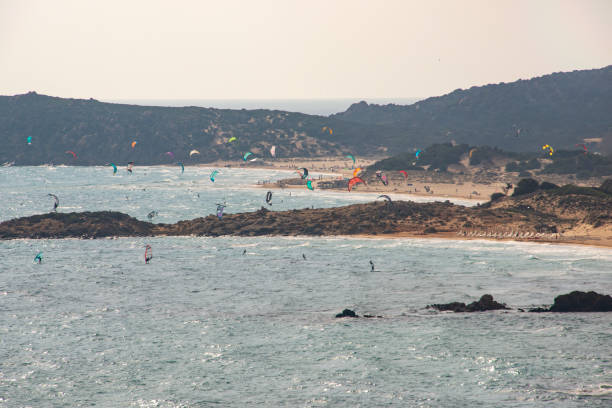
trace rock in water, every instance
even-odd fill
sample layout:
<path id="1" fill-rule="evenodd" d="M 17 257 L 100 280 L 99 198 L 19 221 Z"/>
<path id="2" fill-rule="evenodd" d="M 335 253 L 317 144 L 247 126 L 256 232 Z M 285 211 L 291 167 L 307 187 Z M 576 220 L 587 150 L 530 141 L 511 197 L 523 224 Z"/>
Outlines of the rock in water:
<path id="1" fill-rule="evenodd" d="M 349 317 L 353 317 L 355 318 L 359 317 L 355 312 L 349 309 L 344 309 L 343 311 L 335 316 L 337 318 Z"/>
<path id="2" fill-rule="evenodd" d="M 479 301 L 470 303 L 467 307 L 468 312 L 482 311 L 495 310 L 505 310 L 510 309 L 504 304 L 499 303 L 494 301 L 492 295 L 486 294 L 481 297 Z"/>
<path id="3" fill-rule="evenodd" d="M 612 297 L 609 295 L 603 295 L 592 291 L 588 292 L 574 291 L 570 293 L 558 296 L 555 298 L 554 303 L 549 310 L 551 312 L 612 312 Z"/>
<path id="4" fill-rule="evenodd" d="M 427 308 L 432 308 L 436 309 L 440 311 L 442 311 L 467 312 L 465 303 L 461 302 L 450 302 L 452 303 L 442 304 L 438 304 L 428 305 Z"/>
<path id="5" fill-rule="evenodd" d="M 453 302 L 445 304 L 437 304 L 429 305 L 426 307 L 436 309 L 442 311 L 467 312 L 472 312 L 494 310 L 498 310 L 502 309 L 505 310 L 509 309 L 506 305 L 494 301 L 492 295 L 486 294 L 481 297 L 479 301 L 473 302 L 466 306 L 464 302 Z"/>

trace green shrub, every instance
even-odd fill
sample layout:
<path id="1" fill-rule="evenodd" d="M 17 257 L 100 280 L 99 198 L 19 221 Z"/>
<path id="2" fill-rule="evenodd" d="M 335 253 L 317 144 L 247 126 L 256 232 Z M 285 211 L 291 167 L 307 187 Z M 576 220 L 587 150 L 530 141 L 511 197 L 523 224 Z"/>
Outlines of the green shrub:
<path id="1" fill-rule="evenodd" d="M 505 197 L 505 194 L 497 192 L 495 193 L 493 193 L 490 198 L 490 201 L 493 202 L 500 199 L 500 198 Z"/>
<path id="2" fill-rule="evenodd" d="M 547 182 L 542 182 L 539 188 L 542 190 L 547 190 L 559 188 L 559 186 L 553 183 Z"/>
<path id="3" fill-rule="evenodd" d="M 512 196 L 517 196 L 527 194 L 534 192 L 539 189 L 539 183 L 535 180 L 530 178 L 526 178 L 519 181 L 518 185 L 516 187 Z"/>

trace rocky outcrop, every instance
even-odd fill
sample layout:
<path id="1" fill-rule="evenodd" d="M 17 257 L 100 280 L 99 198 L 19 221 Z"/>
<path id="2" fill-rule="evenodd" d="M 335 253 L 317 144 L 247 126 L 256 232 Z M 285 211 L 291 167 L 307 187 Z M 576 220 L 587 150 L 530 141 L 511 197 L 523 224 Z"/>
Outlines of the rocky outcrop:
<path id="1" fill-rule="evenodd" d="M 98 238 L 116 236 L 149 236 L 154 235 L 157 229 L 156 225 L 148 222 L 144 222 L 119 212 L 104 211 L 100 212 L 64 213 L 51 213 L 20 218 L 0 223 L 0 239 L 23 238 Z"/>
<path id="2" fill-rule="evenodd" d="M 427 308 L 432 308 L 441 311 L 468 312 L 476 312 L 494 310 L 508 310 L 509 308 L 504 304 L 496 302 L 490 294 L 485 294 L 478 300 L 467 305 L 462 302 L 453 302 L 445 304 L 438 304 L 428 305 Z"/>
<path id="3" fill-rule="evenodd" d="M 172 224 L 153 224 L 116 212 L 51 213 L 20 218 L 0 223 L 0 239 L 23 238 L 93 238 L 117 236 L 191 235 L 200 236 L 217 236 L 308 235 L 312 236 L 335 235 L 410 233 L 416 235 L 433 234 L 460 234 L 468 224 L 471 231 L 505 231 L 510 228 L 514 231 L 532 231 L 533 236 L 537 233 L 555 233 L 586 225 L 595 228 L 612 228 L 612 196 L 570 194 L 562 196 L 545 191 L 529 195 L 523 199 L 505 199 L 489 208 L 481 207 L 465 207 L 448 202 L 418 203 L 407 201 L 394 201 L 392 205 L 376 202 L 328 208 L 273 211 L 263 208 L 254 212 L 232 214 L 227 212 L 220 221 L 215 215 L 182 221 Z"/>
<path id="4" fill-rule="evenodd" d="M 554 304 L 549 308 L 540 308 L 530 309 L 530 312 L 612 312 L 612 297 L 609 295 L 605 295 L 599 294 L 593 291 L 588 292 L 574 291 L 571 293 L 557 296 L 554 300 Z"/>
<path id="5" fill-rule="evenodd" d="M 343 311 L 335 316 L 337 318 L 342 318 L 347 317 L 358 318 L 359 316 L 352 310 L 348 309 L 344 309 Z"/>

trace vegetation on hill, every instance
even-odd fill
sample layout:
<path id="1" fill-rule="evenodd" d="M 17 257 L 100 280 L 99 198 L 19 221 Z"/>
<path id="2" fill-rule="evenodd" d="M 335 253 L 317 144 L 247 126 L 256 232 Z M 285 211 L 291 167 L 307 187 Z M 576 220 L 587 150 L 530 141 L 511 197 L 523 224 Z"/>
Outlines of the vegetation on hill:
<path id="1" fill-rule="evenodd" d="M 545 167 L 541 173 L 548 174 L 554 173 L 557 174 L 575 174 L 578 179 L 592 177 L 598 177 L 612 175 L 612 157 L 572 151 L 556 151 L 553 162 Z"/>
<path id="2" fill-rule="evenodd" d="M 487 146 L 469 146 L 465 144 L 455 145 L 448 143 L 435 144 L 422 150 L 417 158 L 415 153 L 409 152 L 399 154 L 376 162 L 370 166 L 368 170 L 422 170 L 447 171 L 451 165 L 462 165 L 488 167 L 499 167 L 501 163 L 505 163 L 504 168 L 506 172 L 518 172 L 520 177 L 530 177 L 526 170 L 536 170 L 541 174 L 558 174 L 565 175 L 572 174 L 581 179 L 612 176 L 612 157 L 585 152 L 581 150 L 557 150 L 551 157 L 544 152 L 532 153 L 525 153 L 507 152 L 500 149 Z"/>
<path id="3" fill-rule="evenodd" d="M 425 145 L 454 141 L 474 145 L 488 145 L 514 151 L 538 151 L 543 144 L 549 144 L 559 148 L 571 148 L 577 143 L 583 143 L 584 138 L 604 138 L 602 145 L 612 145 L 612 65 L 604 68 L 553 74 L 526 80 L 475 87 L 465 90 L 458 89 L 446 95 L 426 99 L 411 105 L 370 105 L 365 102 L 354 104 L 346 111 L 331 117 L 359 123 L 384 125 L 402 130 L 401 137 L 408 148 L 421 148 Z M 396 133 L 391 133 L 387 138 L 390 144 Z"/>
<path id="4" fill-rule="evenodd" d="M 427 150 L 415 165 L 444 170 L 468 145 L 491 146 L 473 152 L 471 165 L 486 164 L 503 149 L 521 152 L 541 152 L 542 144 L 549 144 L 558 149 L 574 148 L 576 143 L 587 143 L 590 152 L 600 145 L 603 151 L 612 151 L 612 65 L 602 69 L 557 73 L 527 80 L 457 90 L 444 96 L 429 98 L 409 106 L 354 104 L 345 112 L 327 117 L 272 110 L 236 110 L 193 107 L 155 107 L 104 103 L 94 100 L 64 99 L 31 93 L 0 98 L 0 163 L 30 164 L 59 163 L 80 165 L 135 162 L 139 164 L 157 164 L 181 161 L 188 163 L 208 162 L 219 159 L 240 159 L 247 150 L 261 158 L 270 157 L 269 148 L 275 144 L 277 157 L 295 157 L 355 154 L 372 156 L 412 151 L 434 144 L 442 146 L 434 151 Z M 585 165 L 584 171 L 596 174 L 606 174 L 608 165 L 598 164 L 592 169 Z M 531 157 L 512 156 L 516 160 L 527 162 Z M 201 153 L 190 159 L 189 152 L 194 149 Z M 78 155 L 75 159 L 65 151 L 73 151 Z M 521 165 L 524 172 L 532 161 Z M 559 164 L 561 170 L 570 164 Z M 33 143 L 25 142 L 30 135 Z M 137 140 L 134 149 L 129 145 Z"/>
<path id="5" fill-rule="evenodd" d="M 219 159 L 241 159 L 244 152 L 251 151 L 255 157 L 270 158 L 269 149 L 275 144 L 277 157 L 314 156 L 356 154 L 381 154 L 386 151 L 385 142 L 379 135 L 391 132 L 383 126 L 358 124 L 319 116 L 268 110 L 236 110 L 193 107 L 160 107 L 102 103 L 95 100 L 65 99 L 29 93 L 15 96 L 0 96 L 0 163 L 30 164 L 61 163 L 79 165 L 135 162 L 139 164 L 160 164 L 181 161 L 188 163 L 208 162 Z M 197 149 L 201 153 L 190 158 L 189 151 Z M 76 152 L 77 158 L 67 154 L 68 150 Z M 28 135 L 32 137 L 31 144 L 26 143 Z M 131 148 L 133 140 L 138 143 Z M 228 142 L 233 136 L 237 140 Z"/>

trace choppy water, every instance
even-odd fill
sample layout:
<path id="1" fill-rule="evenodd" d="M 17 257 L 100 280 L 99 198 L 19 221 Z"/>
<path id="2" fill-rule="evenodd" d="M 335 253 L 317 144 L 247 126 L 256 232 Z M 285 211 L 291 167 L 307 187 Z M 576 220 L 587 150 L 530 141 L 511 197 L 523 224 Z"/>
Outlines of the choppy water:
<path id="1" fill-rule="evenodd" d="M 17 217 L 48 212 L 52 210 L 54 201 L 48 194 L 56 194 L 60 200 L 59 212 L 92 211 L 112 210 L 123 212 L 143 220 L 148 220 L 146 215 L 155 210 L 159 213 L 152 222 L 172 222 L 214 214 L 216 210 L 216 203 L 227 203 L 226 214 L 257 210 L 263 206 L 275 210 L 329 207 L 375 201 L 379 193 L 359 193 L 358 188 L 349 194 L 319 190 L 311 191 L 306 188 L 273 190 L 273 204 L 269 207 L 265 201 L 266 190 L 253 186 L 260 181 L 270 181 L 297 176 L 296 172 L 258 169 L 218 169 L 222 172 L 216 175 L 214 183 L 209 180 L 212 168 L 186 167 L 183 174 L 177 166 L 135 167 L 131 175 L 122 167 L 115 176 L 111 167 L 50 167 L 41 166 L 37 167 L 0 167 L 0 222 Z M 397 199 L 410 199 L 421 202 L 446 199 L 404 195 L 389 193 L 391 197 Z M 474 205 L 477 201 L 471 200 L 451 199 L 457 204 Z M 318 178 L 320 174 L 312 171 L 311 176 Z"/>
<path id="2" fill-rule="evenodd" d="M 612 400 L 612 314 L 533 314 L 514 311 L 473 314 L 432 313 L 424 305 L 455 300 L 470 302 L 486 292 L 515 308 L 549 304 L 555 295 L 578 289 L 612 293 L 612 251 L 598 248 L 477 241 L 285 237 L 237 238 L 156 237 L 89 240 L 0 240 L 0 407 L 42 406 L 163 407 L 238 406 L 389 406 L 468 407 L 481 406 L 610 407 Z M 11 177 L 1 168 L 2 219 L 35 211 L 25 205 L 12 208 L 16 196 L 44 210 L 49 204 L 45 197 L 31 198 L 36 185 L 33 175 L 68 197 L 72 194 L 83 199 L 74 209 L 104 209 L 125 194 L 137 194 L 118 180 L 88 190 L 75 171 L 95 181 L 96 169 L 11 169 Z M 245 186 L 235 189 L 243 193 L 239 208 L 260 207 L 263 193 Z M 384 318 L 351 320 L 332 318 L 345 307 Z M 191 210 L 158 208 L 166 219 L 192 218 Z M 154 196 L 166 204 L 173 189 L 160 182 Z M 152 245 L 155 259 L 147 266 L 143 260 L 144 244 Z M 345 199 L 318 193 L 319 205 Z M 41 266 L 31 262 L 40 249 L 45 255 Z M 141 217 L 147 211 L 137 206 L 127 212 Z M 218 184 L 205 191 L 212 196 Z M 371 273 L 369 259 L 377 266 Z"/>

